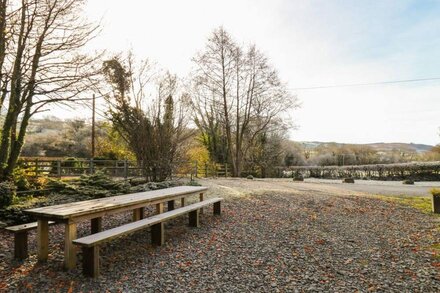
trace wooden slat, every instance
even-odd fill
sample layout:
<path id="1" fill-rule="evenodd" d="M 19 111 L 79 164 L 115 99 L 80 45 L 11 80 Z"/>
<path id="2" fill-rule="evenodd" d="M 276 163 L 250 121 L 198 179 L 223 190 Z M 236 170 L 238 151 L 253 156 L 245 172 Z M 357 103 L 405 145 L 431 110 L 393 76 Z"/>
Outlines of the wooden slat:
<path id="1" fill-rule="evenodd" d="M 84 247 L 82 248 L 83 254 L 83 273 L 88 276 L 95 278 L 99 276 L 100 272 L 99 263 L 100 263 L 99 258 L 99 246 L 94 246 L 96 247 Z"/>
<path id="2" fill-rule="evenodd" d="M 73 241 L 75 244 L 88 247 L 100 244 L 106 242 L 110 240 L 124 235 L 129 234 L 142 229 L 174 218 L 183 214 L 185 214 L 211 204 L 222 201 L 224 198 L 213 198 L 207 200 L 176 209 L 174 210 L 159 214 L 153 216 L 142 220 L 126 224 L 122 226 L 117 227 L 95 234 L 74 240 Z"/>
<path id="3" fill-rule="evenodd" d="M 47 261 L 48 255 L 49 236 L 48 231 L 48 221 L 44 220 L 38 220 L 37 229 L 37 239 L 38 259 L 40 261 Z"/>
<path id="4" fill-rule="evenodd" d="M 144 192 L 91 200 L 65 204 L 58 205 L 25 210 L 26 213 L 41 217 L 56 218 L 64 219 L 84 215 L 91 214 L 114 209 L 143 203 L 146 204 L 177 197 L 178 196 L 193 194 L 206 191 L 207 187 L 181 186 Z"/>
<path id="5" fill-rule="evenodd" d="M 19 233 L 16 233 L 14 237 L 14 258 L 23 260 L 27 258 L 28 256 L 28 235 L 27 231 Z"/>
<path id="6" fill-rule="evenodd" d="M 77 233 L 77 227 L 76 223 L 66 223 L 65 226 L 65 234 L 64 255 L 64 265 L 65 269 L 74 269 L 76 265 L 76 247 L 73 245 L 72 240 L 76 239 Z"/>
<path id="7" fill-rule="evenodd" d="M 14 233 L 27 231 L 32 230 L 37 228 L 38 222 L 31 222 L 33 223 L 29 223 L 13 226 L 12 226 L 5 228 L 7 230 Z M 51 221 L 49 221 L 48 224 L 51 225 L 55 224 L 55 222 Z"/>

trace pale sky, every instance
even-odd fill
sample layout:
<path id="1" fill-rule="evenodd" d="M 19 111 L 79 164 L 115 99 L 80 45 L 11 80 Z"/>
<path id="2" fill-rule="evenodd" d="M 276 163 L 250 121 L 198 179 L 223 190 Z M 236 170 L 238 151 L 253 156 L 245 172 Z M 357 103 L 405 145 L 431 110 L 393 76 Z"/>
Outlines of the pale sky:
<path id="1" fill-rule="evenodd" d="M 91 48 L 118 52 L 132 49 L 139 58 L 147 57 L 183 78 L 191 70 L 191 59 L 195 53 L 203 48 L 207 38 L 214 28 L 222 26 L 233 35 L 236 41 L 246 44 L 253 42 L 264 52 L 279 71 L 281 77 L 292 89 L 308 87 L 440 77 L 440 1 L 405 0 L 387 1 L 353 1 L 235 0 L 210 1 L 206 0 L 170 0 L 152 1 L 130 0 L 89 0 L 85 11 L 89 18 L 98 21 L 102 18 L 103 31 Z M 302 141 L 318 140 L 351 143 L 390 142 L 408 142 L 431 144 L 439 144 L 438 128 L 440 124 L 440 80 L 435 81 L 386 85 L 308 90 L 292 90 L 301 101 L 303 107 L 293 113 L 299 129 L 289 132 L 292 139 Z"/>

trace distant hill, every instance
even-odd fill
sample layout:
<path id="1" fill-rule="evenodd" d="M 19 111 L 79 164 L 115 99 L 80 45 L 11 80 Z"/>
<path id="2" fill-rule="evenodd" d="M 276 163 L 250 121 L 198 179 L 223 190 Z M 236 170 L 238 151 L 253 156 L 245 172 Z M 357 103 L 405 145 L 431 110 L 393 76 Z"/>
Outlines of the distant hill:
<path id="1" fill-rule="evenodd" d="M 407 150 L 414 151 L 418 153 L 422 153 L 424 152 L 429 151 L 434 147 L 431 145 L 419 144 L 409 143 L 411 144 L 405 143 L 374 143 L 370 144 L 365 145 L 370 146 L 380 151 L 391 151 L 395 149 L 402 149 Z"/>
<path id="2" fill-rule="evenodd" d="M 395 150 L 402 150 L 420 153 L 426 152 L 432 149 L 434 147 L 431 145 L 422 144 L 406 143 L 385 143 L 381 142 L 379 143 L 357 144 L 349 144 L 332 142 L 306 141 L 301 142 L 297 142 L 304 145 L 308 148 L 312 149 L 317 147 L 321 145 L 329 144 L 333 144 L 338 146 L 349 145 L 355 145 L 372 147 L 374 149 L 380 152 L 389 152 Z"/>

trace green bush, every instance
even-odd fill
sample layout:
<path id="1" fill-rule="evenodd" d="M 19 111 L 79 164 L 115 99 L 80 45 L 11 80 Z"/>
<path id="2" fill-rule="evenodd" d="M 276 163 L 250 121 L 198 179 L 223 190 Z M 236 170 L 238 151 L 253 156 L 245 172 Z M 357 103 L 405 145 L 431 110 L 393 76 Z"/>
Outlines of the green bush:
<path id="1" fill-rule="evenodd" d="M 18 191 L 25 191 L 31 189 L 31 187 L 26 174 L 25 170 L 21 168 L 16 168 L 13 173 L 13 179 L 14 183 L 17 188 Z"/>
<path id="2" fill-rule="evenodd" d="M 78 167 L 78 161 L 77 159 L 73 157 L 68 157 L 70 158 L 67 158 L 60 164 L 64 167 Z"/>
<path id="3" fill-rule="evenodd" d="M 202 186 L 200 183 L 195 180 L 192 180 L 188 182 L 184 185 L 189 186 Z"/>
<path id="4" fill-rule="evenodd" d="M 253 175 L 248 175 L 246 178 L 250 180 L 253 180 L 254 179 Z"/>
<path id="5" fill-rule="evenodd" d="M 183 184 L 177 181 L 164 181 L 162 182 L 150 182 L 143 184 L 138 185 L 130 187 L 130 192 L 140 192 L 154 190 L 162 189 L 172 187 L 179 186 Z"/>
<path id="6" fill-rule="evenodd" d="M 410 179 L 407 179 L 403 181 L 403 184 L 412 185 L 414 185 L 414 180 Z"/>
<path id="7" fill-rule="evenodd" d="M 294 181 L 304 181 L 304 178 L 302 174 L 298 173 L 294 175 L 293 180 Z"/>
<path id="8" fill-rule="evenodd" d="M 127 182 L 114 180 L 107 175 L 102 172 L 96 172 L 95 174 L 89 175 L 82 175 L 77 181 L 72 181 L 71 185 L 77 195 L 82 197 L 99 198 L 114 195 L 129 193 L 130 191 L 130 184 Z"/>
<path id="9" fill-rule="evenodd" d="M 49 179 L 47 185 L 46 183 L 46 188 L 50 189 L 53 191 L 59 192 L 74 191 L 75 189 L 73 186 L 61 180 L 53 179 Z"/>
<path id="10" fill-rule="evenodd" d="M 120 191 L 124 191 L 129 188 L 129 184 L 123 181 L 118 181 L 114 180 L 104 173 L 99 171 L 94 174 L 88 175 L 82 175 L 76 184 L 80 186 L 91 187 L 96 187 L 116 192 Z"/>
<path id="11" fill-rule="evenodd" d="M 9 181 L 3 181 L 5 182 L 0 182 L 0 208 L 5 207 L 11 205 L 16 194 L 16 188 L 13 182 Z"/>
<path id="12" fill-rule="evenodd" d="M 133 178 L 129 180 L 131 186 L 136 186 L 148 183 L 148 180 L 144 178 Z"/>

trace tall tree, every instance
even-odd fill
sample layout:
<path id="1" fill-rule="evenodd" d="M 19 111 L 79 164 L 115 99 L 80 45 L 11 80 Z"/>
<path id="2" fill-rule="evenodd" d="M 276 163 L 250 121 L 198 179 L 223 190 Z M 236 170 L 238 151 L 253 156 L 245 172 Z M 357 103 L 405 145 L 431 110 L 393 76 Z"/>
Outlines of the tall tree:
<path id="1" fill-rule="evenodd" d="M 215 133 L 214 127 L 220 125 L 226 138 L 228 158 L 232 166 L 233 176 L 240 176 L 247 153 L 254 143 L 259 135 L 277 127 L 285 128 L 289 125 L 288 118 L 289 111 L 298 106 L 297 99 L 288 90 L 285 84 L 281 82 L 277 72 L 270 64 L 266 56 L 253 45 L 247 47 L 239 46 L 225 30 L 220 27 L 214 31 L 208 41 L 205 49 L 194 57 L 195 70 L 192 75 L 192 104 L 194 120 L 203 133 Z M 283 118 L 281 123 L 277 122 L 278 118 Z"/>
<path id="2" fill-rule="evenodd" d="M 131 52 L 126 59 L 118 56 L 104 62 L 103 71 L 108 82 L 112 87 L 112 93 L 106 97 L 110 107 L 109 117 L 115 128 L 120 134 L 136 157 L 139 163 L 144 166 L 147 178 L 154 181 L 160 181 L 165 179 L 170 175 L 179 154 L 178 150 L 184 141 L 191 136 L 186 129 L 187 114 L 181 100 L 186 98 L 185 94 L 177 99 L 173 98 L 178 94 L 177 76 L 170 74 L 158 75 L 152 74 L 151 65 L 149 61 L 136 62 Z M 157 96 L 151 99 L 150 91 L 157 85 Z"/>
<path id="3" fill-rule="evenodd" d="M 81 94 L 97 82 L 94 78 L 98 76 L 99 70 L 94 64 L 99 56 L 91 57 L 81 53 L 81 49 L 95 36 L 98 27 L 88 22 L 81 16 L 84 0 L 8 0 L 0 0 L 0 25 L 1 29 L 0 38 L 0 88 L 2 95 L 1 103 L 6 113 L 2 127 L 0 145 L 0 178 L 9 177 L 15 167 L 24 142 L 26 131 L 30 118 L 35 114 L 43 110 L 48 105 L 55 103 L 65 103 L 77 101 L 81 98 Z"/>

